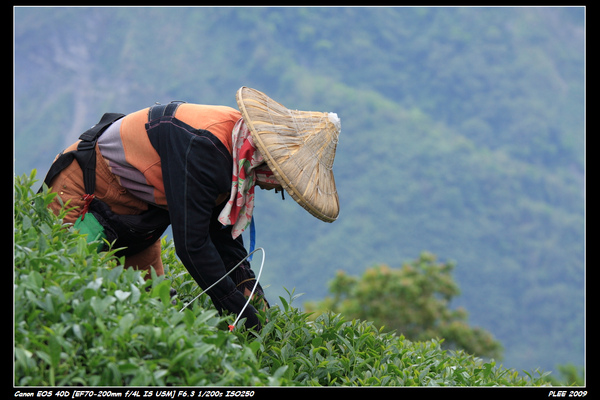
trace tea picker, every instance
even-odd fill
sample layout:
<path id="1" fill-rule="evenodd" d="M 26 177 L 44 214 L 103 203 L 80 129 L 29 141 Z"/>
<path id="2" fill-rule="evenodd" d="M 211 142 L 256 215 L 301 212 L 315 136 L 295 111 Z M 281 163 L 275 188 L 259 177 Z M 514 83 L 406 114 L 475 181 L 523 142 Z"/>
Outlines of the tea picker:
<path id="1" fill-rule="evenodd" d="M 340 121 L 336 114 L 290 110 L 258 90 L 242 87 L 236 94 L 238 108 L 177 102 L 149 107 L 126 115 L 106 113 L 100 122 L 82 135 L 79 140 L 57 156 L 44 182 L 57 194 L 50 207 L 56 214 L 68 200 L 73 208 L 66 215 L 63 222 L 75 224 L 80 231 L 88 234 L 88 241 L 98 240 L 100 251 L 107 250 L 106 242 L 113 244 L 113 248 L 124 248 L 116 254 L 124 257 L 125 266 L 147 271 L 149 279 L 152 268 L 158 276 L 165 274 L 161 258 L 160 237 L 170 224 L 177 255 L 194 280 L 209 296 L 219 312 L 226 310 L 246 319 L 245 326 L 259 326 L 256 310 L 245 298 L 265 294 L 258 281 L 264 265 L 264 254 L 258 278 L 253 272 L 249 260 L 254 244 L 253 224 L 254 188 L 284 190 L 312 215 L 326 222 L 333 222 L 339 215 L 339 202 L 332 170 L 340 129 Z M 251 253 L 245 249 L 240 233 L 251 227 Z"/>

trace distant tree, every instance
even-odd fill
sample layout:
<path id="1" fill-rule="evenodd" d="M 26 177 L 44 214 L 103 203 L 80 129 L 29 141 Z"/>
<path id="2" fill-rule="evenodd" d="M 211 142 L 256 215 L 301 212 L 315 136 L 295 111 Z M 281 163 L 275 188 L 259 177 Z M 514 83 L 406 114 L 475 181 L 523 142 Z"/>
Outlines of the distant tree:
<path id="1" fill-rule="evenodd" d="M 550 383 L 554 386 L 585 386 L 584 367 L 578 367 L 572 364 L 566 364 L 557 366 L 558 371 L 558 377 L 554 376 L 549 376 Z"/>
<path id="2" fill-rule="evenodd" d="M 385 264 L 367 268 L 361 278 L 350 276 L 340 270 L 331 282 L 329 289 L 333 296 L 327 297 L 321 302 L 305 304 L 306 310 L 319 314 L 329 310 L 343 314 L 348 318 L 370 320 L 387 330 L 394 330 L 408 339 L 415 341 L 425 341 L 433 338 L 444 339 L 444 347 L 454 349 L 462 349 L 471 354 L 485 357 L 498 358 L 502 357 L 502 346 L 490 333 L 481 328 L 468 326 L 467 313 L 462 307 L 451 311 L 449 304 L 452 298 L 461 294 L 451 275 L 454 263 L 437 263 L 435 255 L 423 252 L 417 260 L 405 264 L 400 268 L 391 268 Z"/>

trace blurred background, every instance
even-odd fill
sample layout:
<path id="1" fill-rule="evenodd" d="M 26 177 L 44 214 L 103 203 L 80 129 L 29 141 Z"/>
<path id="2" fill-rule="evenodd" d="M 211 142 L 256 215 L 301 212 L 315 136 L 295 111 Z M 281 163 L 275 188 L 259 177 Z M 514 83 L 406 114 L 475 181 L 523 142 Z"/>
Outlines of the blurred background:
<path id="1" fill-rule="evenodd" d="M 356 276 L 374 265 L 385 264 L 395 268 L 427 251 L 457 264 L 453 274 L 462 292 L 451 306 L 466 308 L 470 324 L 490 331 L 504 346 L 503 366 L 519 369 L 552 371 L 560 364 L 585 365 L 585 7 L 18 7 L 14 7 L 14 174 L 28 174 L 35 168 L 41 181 L 55 156 L 107 112 L 129 113 L 156 103 L 174 100 L 236 107 L 235 94 L 240 85 L 256 88 L 292 109 L 337 112 L 343 124 L 334 167 L 341 208 L 339 219 L 330 225 L 315 219 L 289 197 L 284 201 L 275 193 L 258 191 L 256 211 L 257 245 L 267 250 L 262 283 L 272 304 L 287 296 L 286 289 L 305 294 L 297 301 L 319 300 L 328 294 L 328 283 L 339 269 Z"/>

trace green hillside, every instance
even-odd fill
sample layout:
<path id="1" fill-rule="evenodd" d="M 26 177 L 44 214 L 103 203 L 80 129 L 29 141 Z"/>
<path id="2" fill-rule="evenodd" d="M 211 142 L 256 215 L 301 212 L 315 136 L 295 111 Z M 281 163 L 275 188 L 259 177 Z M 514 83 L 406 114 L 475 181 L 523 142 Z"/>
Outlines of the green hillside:
<path id="1" fill-rule="evenodd" d="M 290 108 L 337 112 L 343 123 L 334 169 L 341 203 L 340 218 L 331 225 L 315 220 L 293 201 L 264 191 L 257 194 L 257 244 L 268 251 L 263 283 L 274 303 L 289 287 L 304 295 L 299 301 L 318 300 L 327 294 L 327 283 L 340 268 L 354 275 L 379 262 L 395 267 L 425 251 L 456 262 L 455 276 L 462 292 L 455 304 L 468 310 L 471 323 L 492 332 L 505 348 L 503 364 L 514 368 L 554 370 L 557 364 L 584 365 L 584 288 L 585 83 L 585 8 L 541 7 L 525 8 L 351 7 L 335 8 L 257 7 L 146 8 L 141 7 L 15 8 L 14 101 L 15 173 L 20 174 L 36 169 L 43 176 L 54 156 L 107 111 L 129 113 L 154 103 L 174 100 L 235 106 L 235 91 L 243 84 L 263 91 Z"/>

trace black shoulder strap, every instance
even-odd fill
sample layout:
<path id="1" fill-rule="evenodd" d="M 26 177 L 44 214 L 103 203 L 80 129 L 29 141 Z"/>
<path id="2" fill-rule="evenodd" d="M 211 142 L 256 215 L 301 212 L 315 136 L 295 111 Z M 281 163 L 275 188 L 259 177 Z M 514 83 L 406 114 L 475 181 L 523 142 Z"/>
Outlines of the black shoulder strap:
<path id="1" fill-rule="evenodd" d="M 105 113 L 102 117 L 100 121 L 95 125 L 82 134 L 79 138 L 80 140 L 89 142 L 97 140 L 97 139 L 106 129 L 109 126 L 117 120 L 125 116 L 124 114 L 114 113 Z"/>
<path id="2" fill-rule="evenodd" d="M 96 174 L 96 156 L 95 147 L 98 139 L 107 128 L 113 123 L 124 116 L 124 114 L 114 113 L 105 113 L 97 124 L 82 134 L 79 138 L 80 139 L 75 156 L 83 172 L 84 186 L 86 194 L 93 194 L 95 190 Z"/>
<path id="3" fill-rule="evenodd" d="M 173 101 L 168 104 L 164 105 L 160 104 L 156 104 L 151 107 L 148 114 L 148 122 L 167 116 L 174 116 L 175 112 L 179 106 L 186 102 L 182 101 Z"/>

